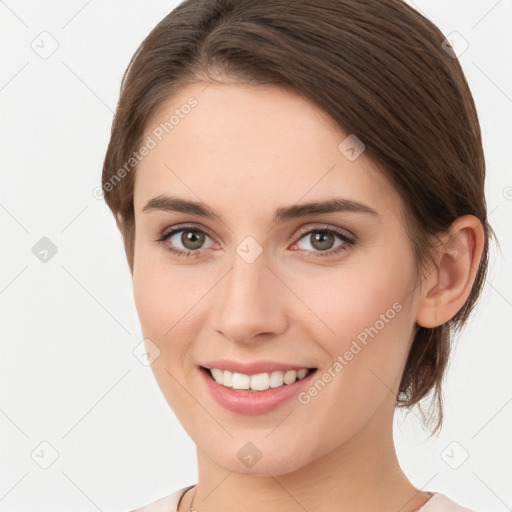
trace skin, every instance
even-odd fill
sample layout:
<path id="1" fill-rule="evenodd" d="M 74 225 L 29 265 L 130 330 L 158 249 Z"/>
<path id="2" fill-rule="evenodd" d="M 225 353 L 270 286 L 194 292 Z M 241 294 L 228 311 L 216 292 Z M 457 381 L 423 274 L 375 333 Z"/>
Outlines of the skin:
<path id="1" fill-rule="evenodd" d="M 418 283 L 411 246 L 400 213 L 403 204 L 397 193 L 364 152 L 352 162 L 337 149 L 346 136 L 326 113 L 297 94 L 280 88 L 198 83 L 187 87 L 161 105 L 147 126 L 146 136 L 193 95 L 199 103 L 137 166 L 134 193 L 136 232 L 133 278 L 134 297 L 143 333 L 161 351 L 151 368 L 166 399 L 197 448 L 199 483 L 183 497 L 179 510 L 188 510 L 195 491 L 193 506 L 200 512 L 228 510 L 293 512 L 302 509 L 318 512 L 378 510 L 404 512 L 418 510 L 430 497 L 412 485 L 399 466 L 393 442 L 392 429 L 395 398 L 417 323 L 429 327 L 445 323 L 461 308 L 469 294 L 483 246 L 483 228 L 474 216 L 462 216 L 451 226 L 457 243 L 441 245 L 427 278 Z M 228 411 L 212 400 L 199 376 L 198 365 L 210 359 L 229 358 L 240 360 L 274 359 L 326 371 L 362 331 L 374 324 L 396 302 L 402 308 L 307 405 L 293 399 L 268 414 L 249 416 Z M 327 200 L 335 195 L 363 203 L 379 213 L 337 212 L 272 223 L 275 208 L 317 200 Z M 169 211 L 142 211 L 146 202 L 163 193 L 205 203 L 222 217 L 222 221 Z M 183 223 L 204 231 L 207 237 L 195 256 L 181 257 L 169 253 L 165 246 L 187 250 L 179 234 L 164 242 L 153 241 L 167 228 Z M 307 231 L 327 227 L 349 231 L 357 241 L 338 254 L 332 252 L 344 242 L 335 235 L 323 251 Z M 255 238 L 263 252 L 250 264 L 237 254 L 236 247 L 248 236 Z M 249 441 L 263 454 L 255 465 L 246 468 L 236 454 Z"/>

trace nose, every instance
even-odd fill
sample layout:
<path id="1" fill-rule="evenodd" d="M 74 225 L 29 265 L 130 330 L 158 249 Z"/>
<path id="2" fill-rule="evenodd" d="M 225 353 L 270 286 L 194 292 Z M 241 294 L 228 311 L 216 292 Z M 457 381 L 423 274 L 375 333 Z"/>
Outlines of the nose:
<path id="1" fill-rule="evenodd" d="M 276 336 L 284 332 L 287 327 L 286 302 L 286 287 L 267 264 L 266 259 L 263 252 L 255 261 L 248 262 L 237 253 L 233 255 L 231 269 L 215 289 L 214 309 L 212 322 L 215 330 L 232 341 L 246 344 Z"/>

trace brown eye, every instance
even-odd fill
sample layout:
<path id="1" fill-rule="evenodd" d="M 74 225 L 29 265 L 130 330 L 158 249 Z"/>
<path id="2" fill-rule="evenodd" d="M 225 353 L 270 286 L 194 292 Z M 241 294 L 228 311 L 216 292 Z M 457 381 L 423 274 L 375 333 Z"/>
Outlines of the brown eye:
<path id="1" fill-rule="evenodd" d="M 316 249 L 322 251 L 327 250 L 331 248 L 335 242 L 335 237 L 332 233 L 318 232 L 310 235 L 311 245 Z"/>
<path id="2" fill-rule="evenodd" d="M 205 235 L 203 232 L 196 230 L 182 230 L 181 233 L 180 241 L 183 245 L 185 249 L 190 250 L 195 250 L 200 249 L 203 244 L 205 239 Z"/>
<path id="3" fill-rule="evenodd" d="M 326 255 L 335 253 L 339 250 L 343 250 L 353 244 L 354 240 L 346 234 L 340 231 L 324 228 L 326 229 L 314 229 L 302 234 L 300 240 L 306 240 L 309 244 L 310 247 L 299 247 L 299 243 L 296 245 L 302 250 L 313 253 L 321 253 L 325 251 Z M 336 239 L 341 241 L 336 245 Z"/>
<path id="4" fill-rule="evenodd" d="M 194 253 L 201 254 L 201 249 L 211 248 L 214 244 L 210 237 L 202 230 L 194 227 L 181 226 L 166 232 L 163 232 L 155 241 L 164 244 L 167 250 L 177 255 L 189 255 Z M 210 245 L 204 245 L 208 238 L 211 242 Z"/>
<path id="5" fill-rule="evenodd" d="M 299 249 L 299 251 L 309 258 L 328 257 L 338 256 L 356 245 L 356 237 L 349 232 L 337 228 L 327 227 L 317 227 L 319 228 L 303 231 L 298 241 L 293 244 L 291 249 L 295 250 Z M 336 241 L 338 238 L 338 244 Z"/>

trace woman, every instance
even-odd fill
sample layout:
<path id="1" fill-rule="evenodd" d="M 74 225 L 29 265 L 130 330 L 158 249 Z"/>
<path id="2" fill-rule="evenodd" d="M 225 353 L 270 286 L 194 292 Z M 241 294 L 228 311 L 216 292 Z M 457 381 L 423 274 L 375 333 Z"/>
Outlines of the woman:
<path id="1" fill-rule="evenodd" d="M 147 511 L 310 510 L 315 512 L 380 510 L 433 512 L 467 510 L 440 493 L 416 489 L 399 467 L 391 435 L 395 407 L 410 408 L 431 394 L 438 412 L 426 420 L 438 431 L 442 423 L 441 384 L 454 331 L 465 323 L 483 287 L 492 230 L 488 223 L 484 193 L 485 167 L 478 120 L 471 94 L 453 49 L 434 25 L 402 1 L 324 0 L 185 0 L 156 26 L 136 52 L 125 74 L 102 175 L 104 196 L 122 234 L 133 282 L 135 301 L 152 369 L 165 398 L 196 445 L 199 481 L 139 510 Z"/>

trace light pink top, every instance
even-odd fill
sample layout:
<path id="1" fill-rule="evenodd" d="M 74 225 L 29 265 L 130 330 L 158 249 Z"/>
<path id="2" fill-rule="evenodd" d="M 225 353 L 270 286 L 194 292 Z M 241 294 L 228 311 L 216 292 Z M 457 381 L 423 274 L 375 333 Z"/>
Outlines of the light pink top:
<path id="1" fill-rule="evenodd" d="M 454 502 L 446 496 L 440 493 L 434 492 L 426 492 L 432 497 L 416 512 L 473 512 L 472 510 L 463 507 Z M 147 506 L 131 511 L 132 512 L 177 512 L 178 502 L 185 492 L 195 486 L 188 486 L 179 490 L 168 496 L 159 499 Z"/>

